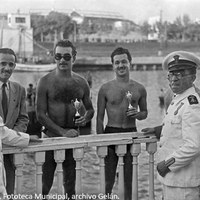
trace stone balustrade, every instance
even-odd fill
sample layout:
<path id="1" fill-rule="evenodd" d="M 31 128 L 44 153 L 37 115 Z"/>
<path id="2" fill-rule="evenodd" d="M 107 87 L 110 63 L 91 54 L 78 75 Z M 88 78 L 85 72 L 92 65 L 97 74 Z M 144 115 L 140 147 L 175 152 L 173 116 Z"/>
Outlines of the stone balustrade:
<path id="1" fill-rule="evenodd" d="M 16 194 L 22 194 L 23 179 L 23 175 L 22 171 L 24 162 L 24 154 L 30 152 L 34 153 L 34 159 L 36 167 L 36 191 L 37 199 L 42 199 L 42 166 L 45 160 L 45 151 L 54 150 L 54 157 L 57 164 L 57 194 L 63 195 L 62 179 L 63 177 L 62 163 L 65 158 L 65 149 L 73 149 L 73 155 L 76 162 L 76 194 L 88 193 L 86 191 L 82 191 L 82 162 L 84 155 L 84 147 L 96 147 L 96 153 L 99 158 L 100 180 L 100 184 L 99 191 L 93 191 L 97 193 L 105 194 L 105 164 L 104 159 L 107 154 L 107 146 L 112 145 L 116 145 L 116 152 L 119 157 L 118 166 L 118 196 L 120 200 L 124 200 L 124 168 L 123 157 L 126 153 L 126 145 L 131 143 L 131 153 L 133 157 L 133 174 L 132 195 L 132 199 L 137 200 L 138 198 L 138 157 L 141 152 L 141 144 L 144 143 L 146 144 L 146 150 L 149 154 L 149 200 L 154 200 L 154 153 L 156 152 L 157 144 L 157 139 L 153 136 L 144 136 L 143 134 L 134 132 L 135 133 L 118 133 L 114 134 L 92 135 L 80 136 L 76 138 L 65 138 L 61 137 L 49 138 L 43 138 L 41 143 L 32 143 L 26 148 L 11 147 L 7 146 L 3 146 L 3 154 L 14 154 L 16 169 Z"/>

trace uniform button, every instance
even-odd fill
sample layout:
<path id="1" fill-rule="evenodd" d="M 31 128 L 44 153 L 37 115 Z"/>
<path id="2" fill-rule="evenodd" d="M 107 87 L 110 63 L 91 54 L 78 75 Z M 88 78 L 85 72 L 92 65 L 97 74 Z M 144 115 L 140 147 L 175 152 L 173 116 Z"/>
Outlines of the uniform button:
<path id="1" fill-rule="evenodd" d="M 171 102 L 171 105 L 175 104 L 173 103 L 175 102 Z"/>

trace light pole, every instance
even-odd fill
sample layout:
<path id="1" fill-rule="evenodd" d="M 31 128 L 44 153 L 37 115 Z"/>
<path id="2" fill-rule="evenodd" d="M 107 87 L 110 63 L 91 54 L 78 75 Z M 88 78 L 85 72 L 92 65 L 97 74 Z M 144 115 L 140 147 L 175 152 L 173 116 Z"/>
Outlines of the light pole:
<path id="1" fill-rule="evenodd" d="M 74 44 L 77 40 L 77 29 L 76 25 L 77 27 L 76 22 L 77 21 L 73 20 L 73 26 L 74 24 L 73 28 L 74 26 L 74 33 L 73 38 Z"/>
<path id="2" fill-rule="evenodd" d="M 158 56 L 162 56 L 163 54 L 163 39 L 164 41 L 163 34 L 163 30 L 162 15 L 163 11 L 161 9 L 160 12 L 160 24 L 159 33 L 160 47 L 158 52 Z"/>
<path id="3" fill-rule="evenodd" d="M 4 17 L 3 17 L 1 29 L 1 36 L 0 43 L 0 47 L 3 47 L 3 38 L 4 24 Z"/>
<path id="4" fill-rule="evenodd" d="M 78 34 L 77 25 L 81 24 L 83 21 L 83 17 L 79 16 L 72 16 L 73 26 L 74 30 L 73 31 L 73 38 L 74 42 L 77 42 L 77 36 Z"/>

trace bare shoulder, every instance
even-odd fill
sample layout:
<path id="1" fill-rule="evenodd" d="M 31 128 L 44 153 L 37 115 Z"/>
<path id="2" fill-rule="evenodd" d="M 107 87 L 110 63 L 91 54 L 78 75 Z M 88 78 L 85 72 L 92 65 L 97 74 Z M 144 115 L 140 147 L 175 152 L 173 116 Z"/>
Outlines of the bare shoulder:
<path id="1" fill-rule="evenodd" d="M 39 89 L 43 88 L 41 89 L 46 89 L 50 88 L 55 79 L 55 72 L 53 71 L 51 72 L 50 72 L 39 79 L 37 88 Z"/>
<path id="2" fill-rule="evenodd" d="M 140 90 L 145 90 L 146 91 L 145 87 L 143 87 L 145 86 L 140 83 L 131 79 L 130 82 L 130 84 L 136 87 Z"/>
<path id="3" fill-rule="evenodd" d="M 73 78 L 77 80 L 79 80 L 83 82 L 87 82 L 85 78 L 82 76 L 74 72 L 73 73 Z"/>
<path id="4" fill-rule="evenodd" d="M 113 80 L 111 80 L 103 84 L 102 85 L 100 89 L 103 90 L 107 90 L 115 86 L 115 81 Z"/>
<path id="5" fill-rule="evenodd" d="M 46 84 L 54 80 L 55 72 L 53 71 L 51 72 L 50 72 L 39 79 L 39 82 L 45 83 Z"/>
<path id="6" fill-rule="evenodd" d="M 79 85 L 80 86 L 84 88 L 85 88 L 89 89 L 89 85 L 86 79 L 82 76 L 74 72 L 73 73 L 73 78 Z"/>

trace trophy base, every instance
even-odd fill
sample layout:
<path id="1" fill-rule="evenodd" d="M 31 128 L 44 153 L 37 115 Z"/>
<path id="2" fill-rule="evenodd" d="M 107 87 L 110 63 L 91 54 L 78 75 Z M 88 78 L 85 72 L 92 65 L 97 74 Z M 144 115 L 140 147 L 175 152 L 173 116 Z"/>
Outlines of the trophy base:
<path id="1" fill-rule="evenodd" d="M 74 118 L 75 120 L 80 118 L 82 116 L 75 116 Z"/>
<path id="2" fill-rule="evenodd" d="M 73 118 L 74 123 L 76 123 L 74 122 L 82 116 L 74 116 L 74 120 Z"/>

